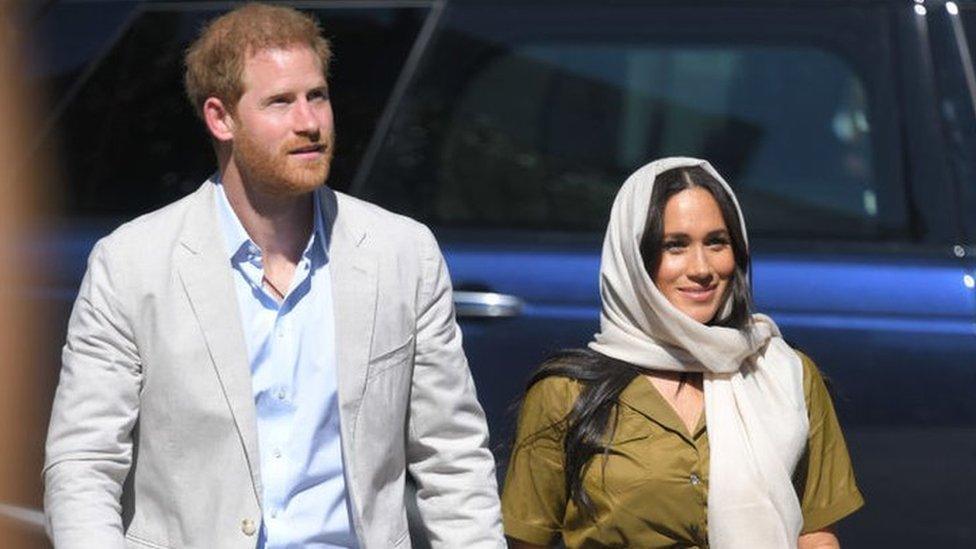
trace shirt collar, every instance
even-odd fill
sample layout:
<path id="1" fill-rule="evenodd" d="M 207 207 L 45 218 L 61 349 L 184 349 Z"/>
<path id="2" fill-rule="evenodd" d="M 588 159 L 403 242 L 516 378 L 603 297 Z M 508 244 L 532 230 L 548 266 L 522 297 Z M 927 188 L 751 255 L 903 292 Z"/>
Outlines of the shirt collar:
<path id="1" fill-rule="evenodd" d="M 217 215 L 220 227 L 224 237 L 225 250 L 227 257 L 233 260 L 251 254 L 260 254 L 260 250 L 249 236 L 230 204 L 218 174 L 210 178 L 215 186 Z M 328 258 L 328 237 L 325 227 L 324 214 L 321 203 L 321 189 L 316 189 L 313 193 L 313 215 L 314 227 L 312 236 L 302 255 L 314 260 L 319 251 L 323 259 Z"/>
<path id="2" fill-rule="evenodd" d="M 230 204 L 218 174 L 212 177 L 215 188 L 218 221 L 224 238 L 225 250 L 228 258 L 233 259 L 241 254 L 248 253 L 259 253 L 260 251 L 247 233 Z"/>
<path id="3" fill-rule="evenodd" d="M 703 411 L 694 430 L 690 433 L 687 428 L 676 412 L 646 376 L 638 375 L 621 393 L 618 398 L 619 402 L 663 427 L 679 435 L 693 445 L 706 430 L 705 415 Z"/>
<path id="4" fill-rule="evenodd" d="M 326 224 L 325 213 L 322 208 L 322 194 L 323 190 L 320 186 L 313 191 L 313 216 L 314 222 L 313 241 L 309 244 L 315 247 L 316 250 L 320 252 L 323 259 L 327 259 L 328 253 L 329 235 L 325 228 Z M 308 254 L 308 248 L 305 253 Z"/>

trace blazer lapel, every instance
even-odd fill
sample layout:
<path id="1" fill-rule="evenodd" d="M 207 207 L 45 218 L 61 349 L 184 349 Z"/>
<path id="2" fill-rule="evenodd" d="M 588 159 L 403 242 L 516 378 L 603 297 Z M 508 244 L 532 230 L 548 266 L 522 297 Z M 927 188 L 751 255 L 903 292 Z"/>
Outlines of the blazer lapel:
<path id="1" fill-rule="evenodd" d="M 332 285 L 336 338 L 337 377 L 340 411 L 340 422 L 344 449 L 347 453 L 347 460 L 355 439 L 355 427 L 364 391 L 374 322 L 378 283 L 376 258 L 366 244 L 367 236 L 365 229 L 354 219 L 346 218 L 343 211 L 339 211 L 339 196 L 327 188 L 320 193 L 329 236 L 329 262 Z"/>
<path id="2" fill-rule="evenodd" d="M 256 416 L 250 370 L 243 330 L 230 267 L 221 245 L 223 241 L 216 218 L 213 184 L 209 181 L 196 193 L 197 199 L 187 217 L 182 240 L 183 249 L 176 259 L 178 272 L 205 340 L 214 367 L 243 444 L 257 500 L 261 502 L 261 485 Z"/>

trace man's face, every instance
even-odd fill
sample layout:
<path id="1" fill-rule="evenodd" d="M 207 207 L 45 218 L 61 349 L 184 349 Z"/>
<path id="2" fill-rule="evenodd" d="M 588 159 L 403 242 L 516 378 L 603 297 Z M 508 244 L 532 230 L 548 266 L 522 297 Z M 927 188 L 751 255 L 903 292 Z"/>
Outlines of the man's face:
<path id="1" fill-rule="evenodd" d="M 296 46 L 286 49 L 266 49 L 249 56 L 245 62 L 243 74 L 243 94 L 237 104 L 233 115 L 235 126 L 233 141 L 233 158 L 246 184 L 266 194 L 277 196 L 294 196 L 307 193 L 324 184 L 328 176 L 334 147 L 333 115 L 326 81 L 319 60 L 309 47 Z"/>

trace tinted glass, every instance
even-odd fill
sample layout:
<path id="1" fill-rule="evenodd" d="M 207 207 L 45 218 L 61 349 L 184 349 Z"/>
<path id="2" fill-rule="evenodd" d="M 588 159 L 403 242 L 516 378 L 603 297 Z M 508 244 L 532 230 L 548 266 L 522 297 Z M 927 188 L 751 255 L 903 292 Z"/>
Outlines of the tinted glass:
<path id="1" fill-rule="evenodd" d="M 102 56 L 127 27 L 129 19 L 135 14 L 137 6 L 134 2 L 103 2 L 96 6 L 82 3 L 49 3 L 37 4 L 38 12 L 35 16 L 34 24 L 30 26 L 30 52 L 33 57 L 30 75 L 57 101 L 64 98 L 71 88 L 82 76 L 92 62 Z"/>
<path id="2" fill-rule="evenodd" d="M 869 10 L 774 10 L 579 8 L 559 11 L 528 8 L 456 9 L 450 12 L 365 187 L 357 190 L 369 198 L 442 227 L 512 228 L 566 231 L 602 231 L 614 193 L 629 173 L 652 158 L 675 155 L 709 158 L 737 189 L 754 234 L 770 236 L 814 236 L 871 239 L 907 235 L 909 228 L 898 161 L 900 154 L 884 17 Z"/>
<path id="3" fill-rule="evenodd" d="M 49 158 L 58 159 L 65 177 L 66 207 L 72 217 L 129 217 L 172 201 L 195 189 L 216 168 L 212 149 L 201 122 L 195 116 L 182 92 L 182 54 L 204 23 L 218 13 L 209 9 L 181 10 L 161 9 L 133 13 L 126 27 L 115 31 L 121 37 L 104 48 L 104 57 L 93 56 L 85 70 L 74 54 L 50 55 L 51 60 L 63 59 L 64 70 L 52 64 L 45 74 L 62 104 L 52 131 L 41 146 Z M 330 92 L 336 117 L 337 149 L 329 184 L 340 189 L 348 185 L 426 14 L 425 8 L 315 10 L 326 34 L 333 42 L 335 57 L 331 70 Z M 100 10 L 99 5 L 85 4 L 71 9 Z"/>
<path id="4" fill-rule="evenodd" d="M 954 156 L 962 160 L 956 164 L 956 173 L 960 186 L 962 220 L 970 243 L 976 241 L 976 221 L 972 214 L 976 204 L 976 106 L 973 102 L 971 86 L 976 85 L 976 5 L 962 4 L 958 14 L 958 20 L 951 18 L 951 23 L 962 25 L 954 27 L 952 38 L 957 38 L 954 33 L 961 30 L 960 41 L 948 40 L 947 47 L 956 50 L 943 57 L 947 60 L 940 64 L 936 62 L 936 67 L 943 69 L 937 73 L 943 80 L 942 92 L 947 96 L 941 112 L 951 128 L 949 135 Z M 968 73 L 962 63 L 970 63 Z"/>
<path id="5" fill-rule="evenodd" d="M 968 48 L 970 56 L 976 54 L 976 5 L 971 5 L 963 4 L 958 11 L 958 16 L 962 24 L 964 31 L 966 45 Z"/>

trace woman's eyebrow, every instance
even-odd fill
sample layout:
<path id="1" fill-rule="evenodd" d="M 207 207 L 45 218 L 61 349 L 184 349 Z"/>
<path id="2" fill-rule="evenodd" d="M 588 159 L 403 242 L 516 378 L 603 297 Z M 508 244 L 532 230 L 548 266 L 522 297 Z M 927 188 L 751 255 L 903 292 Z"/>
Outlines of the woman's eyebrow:
<path id="1" fill-rule="evenodd" d="M 682 232 L 669 232 L 663 234 L 663 238 L 684 239 L 689 239 L 690 237 L 688 233 Z"/>

